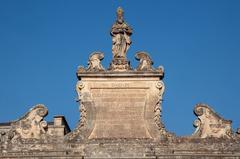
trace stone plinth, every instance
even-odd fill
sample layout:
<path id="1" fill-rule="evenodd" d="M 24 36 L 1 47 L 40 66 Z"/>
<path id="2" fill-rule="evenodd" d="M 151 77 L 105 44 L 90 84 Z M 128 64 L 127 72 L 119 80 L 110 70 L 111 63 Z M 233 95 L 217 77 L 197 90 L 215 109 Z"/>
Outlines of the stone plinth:
<path id="1" fill-rule="evenodd" d="M 116 71 L 124 72 L 127 71 L 132 70 L 131 66 L 130 65 L 130 61 L 126 60 L 128 59 L 122 58 L 114 58 L 110 64 L 109 70 Z"/>

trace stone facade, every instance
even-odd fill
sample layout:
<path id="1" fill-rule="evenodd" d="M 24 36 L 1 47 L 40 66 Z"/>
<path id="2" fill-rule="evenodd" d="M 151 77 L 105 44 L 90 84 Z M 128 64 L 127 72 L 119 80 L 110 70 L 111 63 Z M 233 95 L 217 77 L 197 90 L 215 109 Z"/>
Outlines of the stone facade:
<path id="1" fill-rule="evenodd" d="M 41 104 L 36 105 L 31 109 L 22 117 L 17 120 L 5 123 L 0 123 L 0 158 L 47 158 L 64 158 L 68 159 L 79 158 L 173 158 L 179 159 L 208 158 L 214 159 L 223 158 L 235 159 L 240 158 L 240 129 L 235 133 L 232 129 L 230 120 L 226 120 L 218 115 L 212 108 L 205 104 L 197 104 L 194 109 L 194 113 L 197 118 L 194 123 L 196 130 L 191 136 L 180 137 L 166 130 L 161 119 L 162 115 L 162 104 L 165 88 L 163 79 L 164 77 L 164 70 L 162 66 L 154 69 L 153 62 L 148 53 L 141 51 L 136 53 L 135 58 L 140 62 L 136 68 L 132 68 L 126 55 L 131 43 L 130 38 L 133 29 L 123 20 L 123 10 L 118 7 L 117 14 L 117 19 L 112 28 L 111 33 L 113 40 L 113 58 L 108 69 L 104 68 L 101 63 L 104 57 L 104 53 L 100 52 L 94 52 L 90 54 L 87 68 L 80 66 L 77 71 L 77 75 L 78 81 L 76 85 L 77 98 L 81 118 L 76 128 L 72 132 L 63 116 L 55 116 L 53 122 L 46 122 L 44 119 L 48 112 L 47 108 Z"/>

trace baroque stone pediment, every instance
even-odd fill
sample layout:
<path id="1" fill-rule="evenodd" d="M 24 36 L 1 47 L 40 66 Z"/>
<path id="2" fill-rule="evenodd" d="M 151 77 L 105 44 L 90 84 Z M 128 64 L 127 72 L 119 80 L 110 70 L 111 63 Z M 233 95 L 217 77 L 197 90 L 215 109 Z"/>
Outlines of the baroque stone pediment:
<path id="1" fill-rule="evenodd" d="M 139 62 L 136 68 L 132 68 L 130 62 L 127 58 L 127 51 L 129 50 L 131 43 L 132 28 L 125 22 L 122 8 L 118 8 L 116 20 L 111 29 L 110 34 L 112 38 L 112 51 L 113 57 L 109 67 L 105 70 L 101 62 L 104 58 L 104 54 L 98 51 L 90 54 L 87 67 L 79 66 L 76 73 L 78 80 L 76 85 L 77 101 L 79 104 L 80 117 L 76 127 L 71 131 L 64 117 L 60 115 L 54 116 L 53 122 L 45 122 L 44 117 L 48 114 L 48 110 L 43 104 L 38 104 L 28 111 L 24 116 L 17 120 L 5 123 L 0 123 L 0 158 L 67 158 L 71 159 L 80 158 L 185 158 L 240 158 L 240 128 L 235 134 L 233 133 L 230 120 L 226 120 L 220 116 L 210 107 L 204 104 L 197 104 L 194 109 L 194 114 L 198 117 L 194 124 L 196 128 L 194 134 L 183 137 L 168 132 L 162 119 L 162 111 L 165 106 L 163 102 L 165 89 L 164 79 L 164 69 L 162 65 L 157 68 L 153 68 L 153 61 L 148 53 L 143 51 L 137 52 L 135 57 Z"/>

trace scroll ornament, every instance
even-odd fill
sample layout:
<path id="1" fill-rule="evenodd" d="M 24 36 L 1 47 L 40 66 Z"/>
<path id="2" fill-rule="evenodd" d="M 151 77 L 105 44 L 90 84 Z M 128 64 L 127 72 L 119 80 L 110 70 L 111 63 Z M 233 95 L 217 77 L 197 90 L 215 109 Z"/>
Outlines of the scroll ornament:
<path id="1" fill-rule="evenodd" d="M 78 81 L 76 86 L 76 90 L 78 95 L 78 100 L 77 100 L 80 104 L 79 110 L 81 115 L 80 123 L 81 127 L 82 125 L 83 127 L 86 122 L 86 119 L 87 115 L 85 105 L 83 103 L 83 99 L 82 90 L 85 86 L 83 82 L 82 81 Z"/>
<path id="2" fill-rule="evenodd" d="M 156 104 L 154 108 L 154 120 L 156 124 L 159 128 L 160 130 L 164 130 L 164 126 L 165 127 L 163 123 L 161 122 L 161 118 L 162 104 L 163 96 L 165 88 L 163 81 L 160 81 L 156 83 L 156 87 L 158 90 L 158 99 Z"/>
<path id="3" fill-rule="evenodd" d="M 76 91 L 78 95 L 77 99 L 77 102 L 81 103 L 80 104 L 79 108 L 80 114 L 81 116 L 78 124 L 75 130 L 70 133 L 66 135 L 65 139 L 67 140 L 71 140 L 73 139 L 81 133 L 82 128 L 86 125 L 87 117 L 87 111 L 85 106 L 83 102 L 83 96 L 82 91 L 85 86 L 83 82 L 82 81 L 78 81 L 76 85 Z"/>
<path id="4" fill-rule="evenodd" d="M 90 54 L 88 64 L 87 71 L 94 72 L 100 71 L 104 71 L 104 67 L 102 66 L 101 61 L 103 60 L 104 56 L 105 55 L 101 52 L 92 52 L 94 53 Z"/>
<path id="5" fill-rule="evenodd" d="M 232 121 L 230 120 L 226 120 L 221 117 L 211 108 L 208 105 L 204 104 L 197 104 L 195 107 L 194 112 L 198 119 L 197 118 L 194 122 L 194 127 L 196 127 L 196 129 L 193 135 L 195 137 L 205 138 L 209 137 L 220 138 L 232 138 L 232 130 L 231 125 Z"/>
<path id="6" fill-rule="evenodd" d="M 11 141 L 15 141 L 18 139 L 40 139 L 45 135 L 47 134 L 47 130 L 48 126 L 47 122 L 43 120 L 46 115 L 48 114 L 48 110 L 47 109 L 44 105 L 40 104 L 38 104 L 29 110 L 24 116 L 19 119 L 10 123 L 11 127 L 10 130 L 9 130 L 5 132 L 1 132 L 1 142 Z"/>
<path id="7" fill-rule="evenodd" d="M 104 58 L 104 54 L 101 52 L 94 52 L 89 55 L 88 63 L 88 67 L 86 68 L 83 67 L 85 66 L 79 66 L 77 70 L 77 73 L 82 74 L 80 73 L 90 72 L 94 72 L 103 71 L 105 70 L 101 63 L 101 62 Z"/>
<path id="8" fill-rule="evenodd" d="M 136 69 L 138 71 L 151 71 L 154 69 L 152 68 L 153 62 L 150 57 L 148 53 L 144 52 L 140 51 L 142 52 L 137 52 L 135 56 L 135 57 L 139 62 L 139 64 Z"/>

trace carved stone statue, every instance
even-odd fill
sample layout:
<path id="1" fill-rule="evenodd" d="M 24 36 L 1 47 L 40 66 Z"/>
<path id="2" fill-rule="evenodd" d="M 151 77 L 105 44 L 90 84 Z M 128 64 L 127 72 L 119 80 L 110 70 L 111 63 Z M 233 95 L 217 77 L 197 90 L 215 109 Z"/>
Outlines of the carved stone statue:
<path id="1" fill-rule="evenodd" d="M 123 18 L 124 13 L 122 8 L 120 6 L 117 10 L 117 19 L 115 23 L 113 25 L 111 30 L 112 42 L 112 48 L 113 58 L 126 58 L 126 53 L 130 46 L 131 42 L 130 37 L 132 33 L 132 29 L 124 20 L 124 16 Z"/>
<path id="2" fill-rule="evenodd" d="M 117 10 L 117 19 L 115 23 L 113 25 L 110 33 L 112 37 L 112 47 L 113 59 L 111 63 L 110 64 L 109 70 L 116 71 L 123 71 L 132 70 L 130 63 L 127 59 L 126 56 L 126 54 L 130 46 L 131 42 L 130 37 L 132 33 L 132 28 L 124 21 L 123 14 L 123 10 L 120 6 Z"/>
<path id="3" fill-rule="evenodd" d="M 193 135 L 195 137 L 205 138 L 209 137 L 220 138 L 224 137 L 225 138 L 232 138 L 233 135 L 232 134 L 231 122 L 230 120 L 226 120 L 221 117 L 211 109 L 208 105 L 203 104 L 199 104 L 195 106 L 194 112 L 198 118 L 194 121 L 194 125 L 196 128 L 196 129 Z"/>

